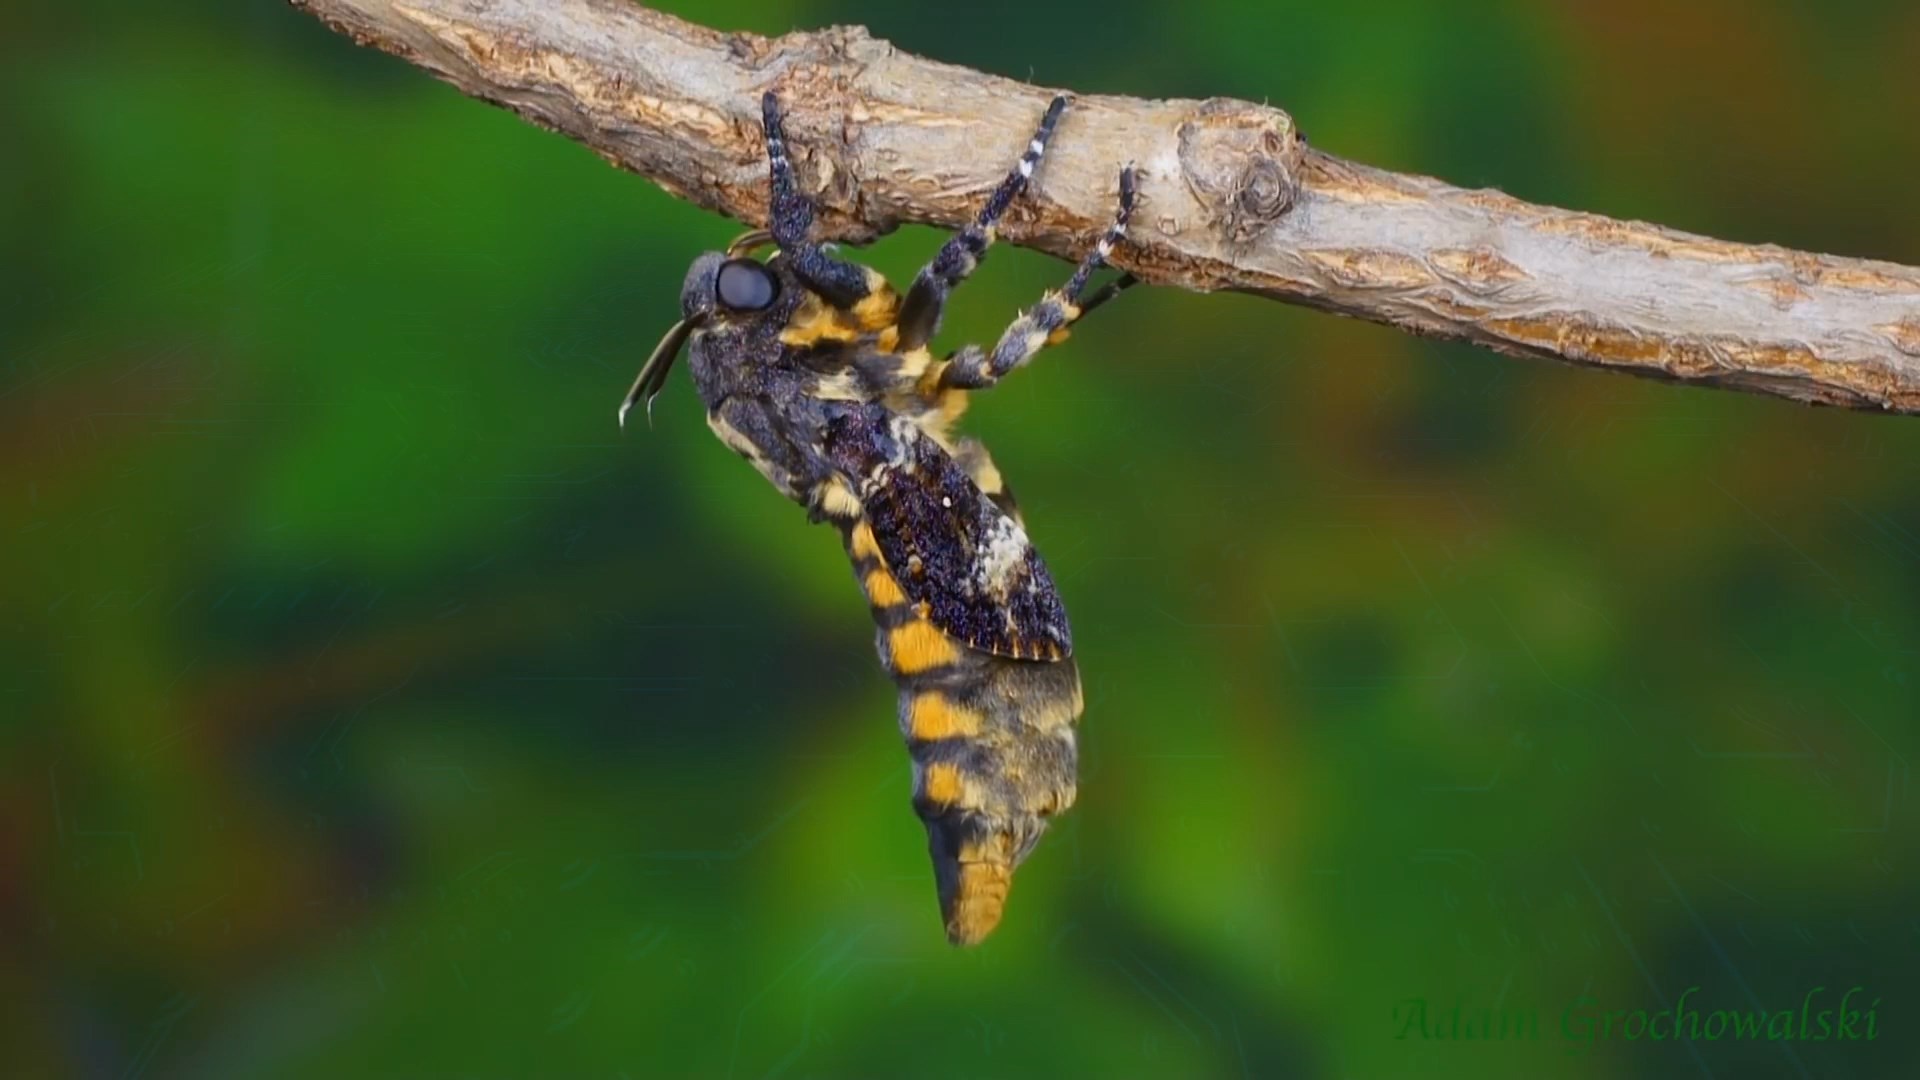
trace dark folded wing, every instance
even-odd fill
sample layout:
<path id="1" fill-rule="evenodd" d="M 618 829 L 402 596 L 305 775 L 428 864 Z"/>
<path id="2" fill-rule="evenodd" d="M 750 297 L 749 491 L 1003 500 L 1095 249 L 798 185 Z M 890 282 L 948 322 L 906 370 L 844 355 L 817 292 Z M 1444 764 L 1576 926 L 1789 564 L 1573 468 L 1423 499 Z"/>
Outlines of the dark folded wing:
<path id="1" fill-rule="evenodd" d="M 853 484 L 887 566 L 912 601 L 925 606 L 927 618 L 944 633 L 982 651 L 1017 659 L 1058 660 L 1071 654 L 1070 631 L 1057 588 L 1021 526 L 994 504 L 944 449 L 909 420 L 892 415 L 878 405 L 848 405 L 829 420 L 824 447 L 833 463 Z"/>

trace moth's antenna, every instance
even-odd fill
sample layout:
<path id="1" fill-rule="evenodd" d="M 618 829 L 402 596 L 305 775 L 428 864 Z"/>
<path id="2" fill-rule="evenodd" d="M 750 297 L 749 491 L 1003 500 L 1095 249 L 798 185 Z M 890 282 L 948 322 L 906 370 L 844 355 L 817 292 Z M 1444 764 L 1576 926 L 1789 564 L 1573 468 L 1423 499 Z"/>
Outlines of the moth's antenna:
<path id="1" fill-rule="evenodd" d="M 754 229 L 739 236 L 730 243 L 726 250 L 727 257 L 738 257 L 749 254 L 774 242 L 771 232 L 765 229 Z"/>

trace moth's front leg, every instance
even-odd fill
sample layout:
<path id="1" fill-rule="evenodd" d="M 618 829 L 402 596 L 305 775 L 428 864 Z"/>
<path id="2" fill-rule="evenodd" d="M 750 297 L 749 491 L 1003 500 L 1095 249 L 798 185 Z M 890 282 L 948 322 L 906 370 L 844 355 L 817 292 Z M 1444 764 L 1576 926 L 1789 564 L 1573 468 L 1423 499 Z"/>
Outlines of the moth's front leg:
<path id="1" fill-rule="evenodd" d="M 837 308 L 850 310 L 874 291 L 872 279 L 864 268 L 833 257 L 810 237 L 815 213 L 811 200 L 800 190 L 788 152 L 779 100 L 771 90 L 763 93 L 762 110 L 771 188 L 768 232 L 804 283 Z"/>

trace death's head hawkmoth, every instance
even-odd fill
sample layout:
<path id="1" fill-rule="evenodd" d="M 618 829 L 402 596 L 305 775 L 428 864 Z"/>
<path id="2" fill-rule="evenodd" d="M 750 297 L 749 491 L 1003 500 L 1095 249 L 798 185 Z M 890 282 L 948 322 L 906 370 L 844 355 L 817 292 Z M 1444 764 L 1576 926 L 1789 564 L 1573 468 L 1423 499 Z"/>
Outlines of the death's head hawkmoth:
<path id="1" fill-rule="evenodd" d="M 876 623 L 879 657 L 899 686 L 899 722 L 913 761 L 913 805 L 926 828 L 946 934 L 956 944 L 976 944 L 999 923 L 1014 870 L 1075 796 L 1076 728 L 1083 700 L 1068 622 L 1054 581 L 1026 535 L 1019 510 L 985 447 L 953 430 L 972 390 L 985 389 L 1065 333 L 1068 325 L 1134 282 L 1128 274 L 1083 297 L 1090 279 L 1124 236 L 1136 191 L 1131 167 L 1120 170 L 1118 213 L 1066 284 L 1017 318 L 991 351 L 971 345 L 939 358 L 928 349 L 949 293 L 982 260 L 999 218 L 1029 184 L 1067 102 L 1054 98 L 1022 155 L 971 224 L 949 239 L 902 297 L 877 272 L 842 260 L 810 237 L 814 207 L 799 189 L 784 141 L 779 100 L 769 91 L 761 101 L 771 187 L 769 226 L 695 259 L 682 286 L 681 317 L 652 354 L 620 408 L 620 420 L 643 398 L 649 408 L 683 347 L 712 430 L 787 497 L 839 531 Z M 752 254 L 771 245 L 777 250 L 762 262 Z"/>

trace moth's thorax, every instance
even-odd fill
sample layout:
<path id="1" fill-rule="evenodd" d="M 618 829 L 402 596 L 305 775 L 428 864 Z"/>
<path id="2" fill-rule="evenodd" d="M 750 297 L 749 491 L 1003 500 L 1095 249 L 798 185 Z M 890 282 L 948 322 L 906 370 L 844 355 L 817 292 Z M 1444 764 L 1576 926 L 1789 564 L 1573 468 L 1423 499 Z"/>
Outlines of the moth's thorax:
<path id="1" fill-rule="evenodd" d="M 771 337 L 755 333 L 752 326 L 722 325 L 696 330 L 688 346 L 689 369 L 703 404 L 710 413 L 728 398 L 762 396 L 767 392 L 769 373 L 778 361 L 779 343 Z"/>
<path id="2" fill-rule="evenodd" d="M 744 458 L 786 497 L 809 508 L 815 503 L 819 486 L 831 478 L 832 467 L 821 450 L 827 411 L 835 406 L 817 395 L 820 372 L 796 361 L 792 350 L 756 333 L 740 334 L 721 328 L 694 342 L 690 352 L 691 367 L 707 412 L 708 426 L 722 442 Z"/>
<path id="3" fill-rule="evenodd" d="M 828 417 L 848 403 L 869 403 L 893 388 L 891 380 L 877 382 L 855 370 L 863 357 L 874 357 L 877 331 L 861 325 L 854 314 L 832 307 L 796 280 L 781 256 L 766 263 L 782 283 L 779 301 L 766 310 L 746 315 L 710 309 L 707 324 L 693 334 L 688 347 L 689 367 L 716 437 L 747 460 L 785 496 L 812 511 L 821 511 L 829 486 L 844 490 L 822 448 Z"/>

